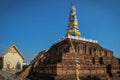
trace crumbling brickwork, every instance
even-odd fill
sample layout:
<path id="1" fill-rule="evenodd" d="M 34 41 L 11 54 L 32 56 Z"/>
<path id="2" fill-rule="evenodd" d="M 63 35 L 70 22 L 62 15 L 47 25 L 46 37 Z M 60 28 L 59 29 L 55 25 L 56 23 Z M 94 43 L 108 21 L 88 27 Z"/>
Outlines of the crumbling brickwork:
<path id="1" fill-rule="evenodd" d="M 115 80 L 119 80 L 120 78 L 120 59 L 116 58 L 113 56 L 113 52 L 100 46 L 98 43 L 94 43 L 85 41 L 72 39 L 72 42 L 75 49 L 75 51 L 77 54 L 77 56 L 74 55 L 72 47 L 71 47 L 69 38 L 66 39 L 58 43 L 52 45 L 50 49 L 46 51 L 39 53 L 31 63 L 30 65 L 32 65 L 31 72 L 29 73 L 32 73 L 27 76 L 31 78 L 42 78 L 46 77 L 52 80 L 64 80 L 64 78 L 68 80 L 76 80 L 74 79 L 75 75 L 75 71 L 76 67 L 75 62 L 76 64 L 75 60 L 79 61 L 78 62 L 78 66 L 77 67 L 79 71 L 79 76 L 82 80 L 82 78 L 86 78 L 88 77 L 93 78 L 95 77 L 101 80 L 110 79 Z M 32 74 L 32 77 L 31 76 Z"/>

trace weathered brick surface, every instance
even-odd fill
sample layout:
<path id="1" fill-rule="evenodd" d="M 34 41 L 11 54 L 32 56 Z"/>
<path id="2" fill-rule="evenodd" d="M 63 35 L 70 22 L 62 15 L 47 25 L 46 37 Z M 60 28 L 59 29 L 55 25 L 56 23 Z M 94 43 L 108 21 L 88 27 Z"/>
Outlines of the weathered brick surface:
<path id="1" fill-rule="evenodd" d="M 39 77 L 37 78 L 44 77 L 52 77 L 51 80 L 53 80 L 53 77 L 55 80 L 59 80 L 60 78 L 65 78 L 65 79 L 66 80 L 70 80 L 70 79 L 66 79 L 67 77 L 69 78 L 72 74 L 74 77 L 75 73 L 76 65 L 75 59 L 76 60 L 78 61 L 77 65 L 78 63 L 77 70 L 78 68 L 80 78 L 95 78 L 106 79 L 110 78 L 109 79 L 113 78 L 113 80 L 119 80 L 120 64 L 120 59 L 116 58 L 113 56 L 113 52 L 100 46 L 99 44 L 90 42 L 83 41 L 77 40 L 72 39 L 72 42 L 74 47 L 77 54 L 77 56 L 74 55 L 73 50 L 70 44 L 70 40 L 68 39 L 66 39 L 58 43 L 53 45 L 48 51 L 44 51 L 38 54 L 31 63 L 30 65 L 32 66 L 31 69 L 31 74 L 28 75 L 28 77 Z M 27 73 L 30 73 L 26 71 L 24 71 Z M 63 79 L 61 79 L 61 80 L 65 80 Z M 71 79 L 72 80 L 72 77 Z"/>
<path id="2" fill-rule="evenodd" d="M 31 69 L 31 65 L 30 65 L 23 71 L 22 71 L 20 75 L 19 76 L 19 77 L 26 78 L 27 78 L 27 77 L 30 73 Z"/>

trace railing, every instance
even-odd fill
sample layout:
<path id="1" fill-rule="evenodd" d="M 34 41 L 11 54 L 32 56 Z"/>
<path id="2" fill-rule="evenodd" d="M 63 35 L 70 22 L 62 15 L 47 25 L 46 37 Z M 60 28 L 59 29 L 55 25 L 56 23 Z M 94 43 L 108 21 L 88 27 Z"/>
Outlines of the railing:
<path id="1" fill-rule="evenodd" d="M 88 39 L 84 37 L 77 36 L 73 36 L 69 35 L 66 37 L 69 38 L 80 40 L 91 42 L 95 43 L 99 43 L 98 42 L 97 40 Z"/>
<path id="2" fill-rule="evenodd" d="M 66 39 L 67 38 L 69 38 L 79 40 L 90 42 L 94 43 L 98 43 L 98 41 L 96 40 L 88 39 L 84 37 L 77 36 L 73 36 L 69 35 L 65 37 L 58 40 L 59 41 L 54 41 L 56 42 L 52 44 L 54 44 L 58 43 Z"/>

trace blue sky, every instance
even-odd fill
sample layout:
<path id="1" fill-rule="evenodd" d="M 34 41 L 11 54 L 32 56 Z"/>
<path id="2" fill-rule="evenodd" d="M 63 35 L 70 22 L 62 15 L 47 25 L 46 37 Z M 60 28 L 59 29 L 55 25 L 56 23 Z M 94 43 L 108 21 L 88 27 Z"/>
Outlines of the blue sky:
<path id="1" fill-rule="evenodd" d="M 71 4 L 73 0 L 23 0 L 0 0 L 0 53 L 4 52 L 10 45 L 14 43 L 19 49 L 25 57 L 25 62 L 29 62 L 36 54 L 42 50 L 47 49 L 56 41 L 64 36 L 67 28 L 70 9 Z M 120 0 L 74 0 L 74 3 L 76 7 L 80 30 L 83 36 L 87 38 L 98 40 L 100 45 L 103 47 L 111 50 L 114 51 L 114 56 L 119 57 L 120 59 L 120 4 Z"/>

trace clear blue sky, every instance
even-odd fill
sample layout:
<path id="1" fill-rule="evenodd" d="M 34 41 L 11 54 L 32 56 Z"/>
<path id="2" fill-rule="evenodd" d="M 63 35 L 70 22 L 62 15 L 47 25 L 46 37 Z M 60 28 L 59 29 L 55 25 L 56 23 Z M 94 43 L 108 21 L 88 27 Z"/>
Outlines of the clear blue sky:
<path id="1" fill-rule="evenodd" d="M 23 0 L 0 0 L 0 53 L 4 52 L 11 44 L 15 43 L 16 45 L 25 57 L 25 62 L 29 62 L 36 54 L 42 50 L 47 49 L 56 41 L 64 36 L 67 28 L 70 9 L 71 4 L 73 0 Z M 115 56 L 120 58 L 120 0 L 74 0 L 74 3 L 77 9 L 77 15 L 78 17 L 80 30 L 82 34 L 82 36 L 84 36 L 87 38 L 98 40 L 100 45 L 105 48 L 109 49 L 113 51 Z"/>

